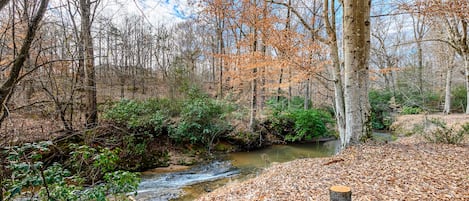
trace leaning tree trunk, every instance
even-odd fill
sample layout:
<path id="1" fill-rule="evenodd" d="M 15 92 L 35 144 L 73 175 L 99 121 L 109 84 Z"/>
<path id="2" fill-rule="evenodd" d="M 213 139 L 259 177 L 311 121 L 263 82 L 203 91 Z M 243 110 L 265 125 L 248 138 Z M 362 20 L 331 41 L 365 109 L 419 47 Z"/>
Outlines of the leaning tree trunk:
<path id="1" fill-rule="evenodd" d="M 6 106 L 10 99 L 14 91 L 14 89 L 20 78 L 20 73 L 28 56 L 29 56 L 29 52 L 33 42 L 41 21 L 46 11 L 49 1 L 50 0 L 42 0 L 40 4 L 36 14 L 28 24 L 28 26 L 25 38 L 18 54 L 13 62 L 11 70 L 9 75 L 7 79 L 0 87 L 0 128 L 2 123 L 9 114 L 7 106 Z M 5 177 L 6 167 L 4 154 L 3 156 L 0 152 L 0 200 L 4 200 L 4 184 L 3 180 Z M 6 0 L 0 0 L 0 11 L 7 5 L 8 1 Z"/>
<path id="2" fill-rule="evenodd" d="M 343 77 L 341 71 L 341 64 L 339 55 L 339 51 L 336 32 L 336 23 L 335 16 L 336 18 L 335 8 L 335 4 L 332 0 L 329 7 L 329 0 L 323 0 L 323 15 L 325 22 L 326 31 L 328 36 L 327 44 L 331 49 L 331 55 L 333 66 L 332 72 L 334 89 L 335 118 L 336 116 L 337 126 L 341 142 L 341 148 L 344 148 L 346 144 L 345 130 L 346 126 L 345 117 L 345 108 L 343 82 Z M 329 20 L 329 15 L 331 17 Z"/>
<path id="3" fill-rule="evenodd" d="M 345 112 L 345 105 L 343 85 L 340 67 L 339 53 L 338 52 L 337 41 L 334 41 L 335 45 L 330 45 L 331 49 L 333 61 L 333 71 L 334 89 L 335 113 L 337 124 L 338 129 L 341 142 L 341 148 L 344 148 L 347 143 L 346 140 L 345 133 L 346 135 Z"/>
<path id="4" fill-rule="evenodd" d="M 8 109 L 5 107 L 10 99 L 15 87 L 19 80 L 20 73 L 23 68 L 25 62 L 29 55 L 29 52 L 37 31 L 39 27 L 40 22 L 46 11 L 49 0 L 42 0 L 36 15 L 29 24 L 25 38 L 18 55 L 16 57 L 12 65 L 13 65 L 10 71 L 10 73 L 7 79 L 0 88 L 0 105 L 1 103 L 0 112 L 0 128 L 3 121 L 8 115 Z"/>
<path id="5" fill-rule="evenodd" d="M 369 126 L 369 114 L 368 89 L 368 69 L 370 24 L 369 16 L 370 12 L 371 0 L 364 1 L 362 0 L 344 0 L 344 60 L 345 68 L 344 66 L 345 87 L 344 91 L 346 128 L 345 133 L 345 139 L 342 146 L 346 146 L 350 143 L 358 143 L 363 136 L 367 136 L 370 131 Z"/>

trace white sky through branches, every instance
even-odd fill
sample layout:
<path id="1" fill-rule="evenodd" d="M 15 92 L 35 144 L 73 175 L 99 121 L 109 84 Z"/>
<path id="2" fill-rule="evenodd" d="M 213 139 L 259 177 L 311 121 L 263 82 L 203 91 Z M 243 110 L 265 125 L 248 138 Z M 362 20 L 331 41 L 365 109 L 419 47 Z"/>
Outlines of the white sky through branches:
<path id="1" fill-rule="evenodd" d="M 162 24 L 174 24 L 180 22 L 193 16 L 197 9 L 186 0 L 102 0 L 101 7 L 102 5 L 102 15 L 112 18 L 113 21 L 118 22 L 120 18 L 126 15 L 136 15 L 140 16 L 144 15 L 147 20 L 153 25 Z"/>

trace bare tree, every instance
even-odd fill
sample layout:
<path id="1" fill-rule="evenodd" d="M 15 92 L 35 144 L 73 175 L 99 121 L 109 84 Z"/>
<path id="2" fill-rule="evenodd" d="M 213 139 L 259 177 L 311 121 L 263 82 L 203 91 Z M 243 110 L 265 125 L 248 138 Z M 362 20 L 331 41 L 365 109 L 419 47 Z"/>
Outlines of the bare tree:
<path id="1" fill-rule="evenodd" d="M 19 75 L 22 70 L 25 62 L 29 56 L 29 53 L 37 32 L 40 26 L 41 21 L 46 11 L 49 1 L 50 0 L 41 0 L 38 9 L 30 21 L 28 18 L 28 24 L 25 38 L 19 51 L 17 55 L 14 55 L 14 59 L 11 65 L 10 73 L 6 80 L 0 87 L 0 128 L 2 123 L 9 114 L 7 104 L 12 96 L 16 85 L 24 76 Z M 4 186 L 3 178 L 5 178 L 5 166 L 4 159 L 2 156 L 0 163 L 0 200 L 4 200 L 3 196 L 4 194 Z M 2 0 L 0 3 L 0 11 L 4 8 L 8 1 Z"/>
<path id="2" fill-rule="evenodd" d="M 431 22 L 427 19 L 427 15 L 424 14 L 423 10 L 426 6 L 424 1 L 417 1 L 416 5 L 414 7 L 414 11 L 412 15 L 411 14 L 413 29 L 413 34 L 417 47 L 417 57 L 418 79 L 418 89 L 421 95 L 424 91 L 424 79 L 423 75 L 424 69 L 423 46 L 422 48 L 424 38 L 429 31 L 429 22 Z"/>
<path id="3" fill-rule="evenodd" d="M 455 58 L 454 52 L 449 59 L 444 59 L 446 60 L 445 65 L 446 63 L 446 68 L 445 95 L 443 112 L 444 114 L 448 114 L 451 113 L 451 93 L 452 85 L 453 73 L 455 65 Z"/>
<path id="4" fill-rule="evenodd" d="M 80 5 L 81 23 L 81 41 L 83 45 L 84 49 L 83 59 L 85 64 L 85 80 L 87 101 L 86 102 L 86 110 L 85 117 L 86 121 L 85 126 L 87 128 L 92 128 L 96 126 L 98 122 L 97 103 L 96 85 L 95 76 L 94 58 L 93 43 L 93 39 L 91 35 L 91 25 L 92 21 L 91 8 L 92 0 L 80 0 L 79 5 Z"/>
<path id="5" fill-rule="evenodd" d="M 0 88 L 0 103 L 2 104 L 0 107 L 0 126 L 3 121 L 9 114 L 7 104 L 11 97 L 14 91 L 16 85 L 23 76 L 20 76 L 20 73 L 24 66 L 25 62 L 29 56 L 29 52 L 36 35 L 38 29 L 41 21 L 46 11 L 49 0 L 42 0 L 37 11 L 28 24 L 26 35 L 19 52 L 15 57 L 10 70 L 10 73 L 7 79 Z"/>

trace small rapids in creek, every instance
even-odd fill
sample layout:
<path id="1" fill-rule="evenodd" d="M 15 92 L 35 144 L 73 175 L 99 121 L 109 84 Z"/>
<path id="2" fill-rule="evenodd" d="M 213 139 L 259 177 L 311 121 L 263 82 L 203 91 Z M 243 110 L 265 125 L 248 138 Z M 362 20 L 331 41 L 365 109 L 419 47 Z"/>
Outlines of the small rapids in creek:
<path id="1" fill-rule="evenodd" d="M 137 195 L 134 197 L 140 201 L 156 201 L 179 200 L 192 200 L 197 198 L 204 193 L 209 192 L 234 180 L 242 180 L 256 175 L 263 169 L 268 167 L 273 163 L 278 163 L 290 161 L 301 158 L 327 157 L 333 155 L 337 152 L 339 142 L 337 140 L 321 143 L 313 143 L 286 145 L 275 145 L 259 150 L 248 152 L 241 152 L 231 153 L 217 157 L 218 159 L 205 164 L 193 166 L 183 170 L 168 172 L 149 171 L 142 174 L 142 181 L 139 186 Z"/>

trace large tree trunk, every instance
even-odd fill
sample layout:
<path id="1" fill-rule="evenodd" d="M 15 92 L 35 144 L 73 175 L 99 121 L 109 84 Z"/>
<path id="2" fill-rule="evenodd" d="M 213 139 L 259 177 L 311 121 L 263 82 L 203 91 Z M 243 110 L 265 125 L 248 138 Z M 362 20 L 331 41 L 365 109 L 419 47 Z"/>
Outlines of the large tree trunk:
<path id="1" fill-rule="evenodd" d="M 346 121 L 345 138 L 342 142 L 342 148 L 351 143 L 359 143 L 363 136 L 368 136 L 370 131 L 369 126 L 369 116 L 368 85 L 368 65 L 370 36 L 370 19 L 369 21 L 371 0 L 364 1 L 362 0 L 344 0 L 344 57 L 345 65 L 344 69 L 345 83 L 344 97 L 345 101 L 345 117 Z"/>
<path id="2" fill-rule="evenodd" d="M 84 49 L 84 58 L 83 58 L 85 65 L 85 88 L 87 100 L 86 103 L 86 108 L 85 117 L 86 121 L 85 126 L 87 128 L 92 128 L 96 126 L 98 121 L 97 108 L 97 104 L 95 76 L 94 60 L 93 43 L 91 33 L 91 16 L 90 12 L 91 8 L 91 0 L 80 0 L 81 22 L 81 29 L 82 41 Z"/>

